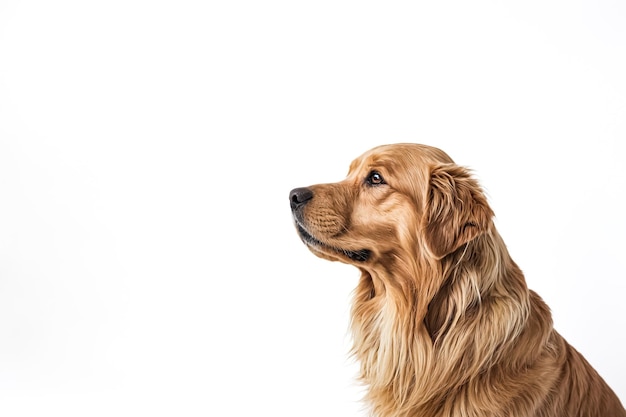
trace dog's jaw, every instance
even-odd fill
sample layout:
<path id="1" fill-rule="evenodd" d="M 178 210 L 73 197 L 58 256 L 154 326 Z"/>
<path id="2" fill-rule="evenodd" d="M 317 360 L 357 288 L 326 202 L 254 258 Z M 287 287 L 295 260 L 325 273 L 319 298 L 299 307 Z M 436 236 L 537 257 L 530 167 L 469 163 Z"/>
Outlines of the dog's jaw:
<path id="1" fill-rule="evenodd" d="M 347 258 L 352 261 L 359 264 L 368 261 L 371 257 L 372 252 L 368 249 L 352 250 L 345 249 L 329 245 L 322 242 L 309 233 L 303 225 L 299 222 L 295 216 L 294 217 L 296 228 L 301 239 L 312 251 L 316 252 L 318 251 L 325 254 L 331 252 L 337 255 L 341 258 Z"/>

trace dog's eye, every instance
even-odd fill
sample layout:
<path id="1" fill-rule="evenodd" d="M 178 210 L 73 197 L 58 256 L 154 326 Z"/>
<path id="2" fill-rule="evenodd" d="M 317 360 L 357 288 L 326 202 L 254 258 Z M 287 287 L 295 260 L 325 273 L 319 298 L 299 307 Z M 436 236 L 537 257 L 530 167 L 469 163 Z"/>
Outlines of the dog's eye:
<path id="1" fill-rule="evenodd" d="M 368 176 L 366 179 L 367 184 L 373 186 L 378 185 L 385 184 L 385 182 L 382 176 L 379 172 L 376 171 L 372 171 Z"/>

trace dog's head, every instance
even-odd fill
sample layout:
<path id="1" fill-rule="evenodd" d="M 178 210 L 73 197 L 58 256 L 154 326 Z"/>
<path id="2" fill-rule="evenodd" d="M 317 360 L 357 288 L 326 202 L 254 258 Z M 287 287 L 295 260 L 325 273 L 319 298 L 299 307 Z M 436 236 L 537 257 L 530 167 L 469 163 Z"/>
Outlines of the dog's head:
<path id="1" fill-rule="evenodd" d="M 340 182 L 328 184 L 320 184 L 292 190 L 290 194 L 290 204 L 297 230 L 302 240 L 313 253 L 325 259 L 339 261 L 360 267 L 383 263 L 387 266 L 397 258 L 425 256 L 438 260 L 455 251 L 488 230 L 493 214 L 479 186 L 466 169 L 455 164 L 449 156 L 437 148 L 415 144 L 392 144 L 373 148 L 352 162 L 347 178 Z"/>

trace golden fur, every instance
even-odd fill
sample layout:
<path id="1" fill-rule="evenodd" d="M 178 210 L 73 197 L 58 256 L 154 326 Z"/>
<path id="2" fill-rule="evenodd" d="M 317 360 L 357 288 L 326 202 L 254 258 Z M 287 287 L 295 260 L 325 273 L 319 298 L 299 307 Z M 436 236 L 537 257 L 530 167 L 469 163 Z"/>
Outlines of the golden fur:
<path id="1" fill-rule="evenodd" d="M 457 165 L 441 150 L 416 143 L 377 146 L 352 162 L 347 178 L 341 182 L 294 189 L 289 197 L 297 230 L 308 248 L 319 257 L 355 265 L 361 272 L 352 307 L 353 352 L 360 364 L 362 381 L 368 386 L 367 400 L 374 415 L 380 417 L 420 416 L 497 417 L 625 417 L 626 413 L 618 398 L 586 360 L 554 330 L 549 309 L 539 296 L 527 288 L 523 274 L 511 258 L 492 221 L 493 213 L 479 185 L 466 169 Z"/>

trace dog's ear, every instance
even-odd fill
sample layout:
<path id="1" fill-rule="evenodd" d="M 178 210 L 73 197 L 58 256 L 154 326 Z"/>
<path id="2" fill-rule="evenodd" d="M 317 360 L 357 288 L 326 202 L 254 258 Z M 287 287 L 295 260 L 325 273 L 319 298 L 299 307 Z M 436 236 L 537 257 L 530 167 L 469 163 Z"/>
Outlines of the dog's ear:
<path id="1" fill-rule="evenodd" d="M 472 178 L 468 170 L 453 164 L 446 164 L 434 167 L 431 172 L 423 228 L 426 242 L 432 254 L 439 259 L 452 252 L 483 233 L 488 229 L 493 213 L 481 189 L 476 180 Z"/>

